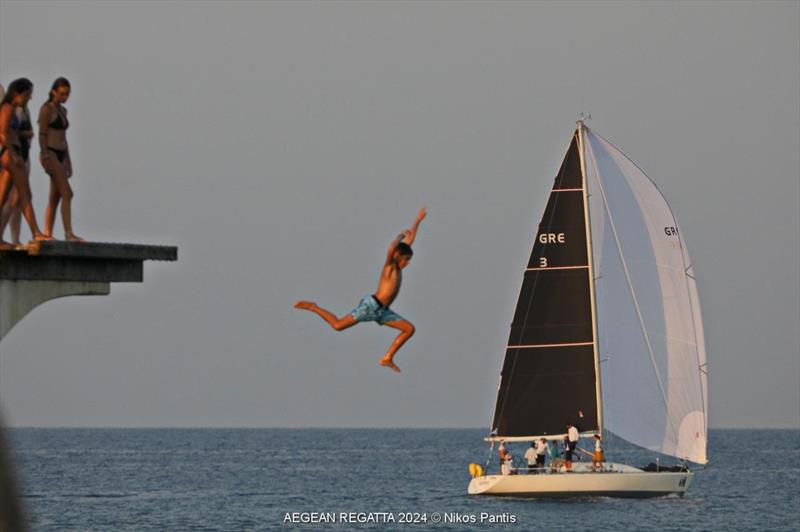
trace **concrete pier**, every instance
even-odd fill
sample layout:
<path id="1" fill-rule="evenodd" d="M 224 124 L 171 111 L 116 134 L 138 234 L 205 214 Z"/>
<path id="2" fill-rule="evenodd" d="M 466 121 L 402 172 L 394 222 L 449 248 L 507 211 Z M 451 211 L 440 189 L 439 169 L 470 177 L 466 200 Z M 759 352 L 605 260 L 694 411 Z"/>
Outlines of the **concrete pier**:
<path id="1" fill-rule="evenodd" d="M 177 261 L 177 247 L 120 243 L 79 243 L 59 241 L 29 243 L 24 249 L 0 251 L 0 340 L 26 315 L 37 306 L 51 299 L 75 295 L 108 295 L 112 282 L 143 282 L 143 264 L 145 260 L 168 261 Z"/>
<path id="2" fill-rule="evenodd" d="M 177 261 L 177 247 L 116 243 L 78 243 L 59 241 L 29 243 L 23 250 L 0 250 L 0 341 L 24 317 L 38 305 L 55 298 L 76 295 L 109 295 L 112 282 L 143 282 L 143 264 L 145 260 Z M 25 531 L 27 527 L 20 507 L 16 488 L 7 454 L 5 443 L 0 432 L 0 531 Z"/>

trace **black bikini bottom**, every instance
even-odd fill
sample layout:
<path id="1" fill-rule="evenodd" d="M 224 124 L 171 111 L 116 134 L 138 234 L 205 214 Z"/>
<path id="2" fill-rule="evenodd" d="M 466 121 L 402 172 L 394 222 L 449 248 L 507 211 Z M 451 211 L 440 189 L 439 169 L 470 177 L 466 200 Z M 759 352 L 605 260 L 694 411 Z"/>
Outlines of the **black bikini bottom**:
<path id="1" fill-rule="evenodd" d="M 25 161 L 28 162 L 29 150 L 23 150 L 22 146 L 16 145 L 12 145 L 13 151 Z M 0 157 L 7 150 L 3 146 L 0 150 Z"/>
<path id="2" fill-rule="evenodd" d="M 55 154 L 59 162 L 59 163 L 63 163 L 65 159 L 67 154 L 67 150 L 60 150 L 50 147 L 46 148 Z"/>

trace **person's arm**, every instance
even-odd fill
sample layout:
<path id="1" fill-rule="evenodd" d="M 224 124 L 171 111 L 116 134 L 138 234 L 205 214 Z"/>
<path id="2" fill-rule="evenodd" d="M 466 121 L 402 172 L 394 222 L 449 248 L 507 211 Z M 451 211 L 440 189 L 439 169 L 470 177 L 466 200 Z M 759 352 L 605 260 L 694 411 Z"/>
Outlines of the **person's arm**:
<path id="1" fill-rule="evenodd" d="M 417 232 L 420 224 L 422 220 L 426 217 L 427 213 L 426 208 L 423 206 L 418 213 L 413 224 L 411 229 L 407 233 L 404 242 L 408 244 L 408 245 L 412 245 L 416 237 Z"/>
<path id="2" fill-rule="evenodd" d="M 9 148 L 12 146 L 7 145 L 8 137 L 8 129 L 13 111 L 13 106 L 9 105 L 2 105 L 0 108 L 0 146 L 5 148 Z"/>
<path id="3" fill-rule="evenodd" d="M 398 244 L 407 236 L 408 232 L 407 230 L 403 230 L 391 243 L 387 251 L 387 255 L 385 263 L 386 266 L 392 262 L 394 253 Z"/>
<path id="4" fill-rule="evenodd" d="M 64 141 L 66 154 L 65 163 L 65 174 L 69 179 L 73 174 L 71 155 L 69 148 L 68 142 L 65 135 Z"/>
<path id="5" fill-rule="evenodd" d="M 41 155 L 40 155 L 43 160 L 51 156 L 47 148 L 47 137 L 50 120 L 49 106 L 46 104 L 41 107 L 38 119 L 39 132 L 38 137 Z"/>

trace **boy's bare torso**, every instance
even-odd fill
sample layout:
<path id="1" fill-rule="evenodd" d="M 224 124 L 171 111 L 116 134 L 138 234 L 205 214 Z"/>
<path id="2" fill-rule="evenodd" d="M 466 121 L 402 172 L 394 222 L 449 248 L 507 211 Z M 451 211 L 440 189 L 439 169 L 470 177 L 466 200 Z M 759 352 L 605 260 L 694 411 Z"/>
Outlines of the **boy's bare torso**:
<path id="1" fill-rule="evenodd" d="M 386 264 L 382 270 L 377 290 L 375 296 L 382 305 L 386 307 L 390 306 L 396 298 L 401 287 L 402 281 L 402 271 L 396 264 Z"/>

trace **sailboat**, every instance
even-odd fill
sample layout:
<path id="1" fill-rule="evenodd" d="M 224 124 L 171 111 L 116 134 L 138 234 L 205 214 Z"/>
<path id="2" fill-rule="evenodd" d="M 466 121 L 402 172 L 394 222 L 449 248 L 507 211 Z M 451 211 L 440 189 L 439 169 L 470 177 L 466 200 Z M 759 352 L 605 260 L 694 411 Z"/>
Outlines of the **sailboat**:
<path id="1" fill-rule="evenodd" d="M 686 463 L 707 464 L 707 369 L 703 328 L 695 276 L 683 237 L 672 210 L 654 182 L 617 147 L 588 127 L 581 115 L 557 175 L 536 234 L 518 298 L 502 368 L 489 442 L 528 442 L 545 438 L 553 445 L 565 439 L 567 422 L 577 426 L 581 439 L 610 433 L 639 447 L 680 459 L 682 467 L 642 469 L 626 464 L 605 462 L 597 469 L 578 462 L 570 472 L 563 467 L 543 470 L 536 474 L 486 474 L 480 466 L 472 463 L 468 494 L 542 497 L 601 496 L 624 497 L 652 497 L 685 493 L 695 476 Z"/>

